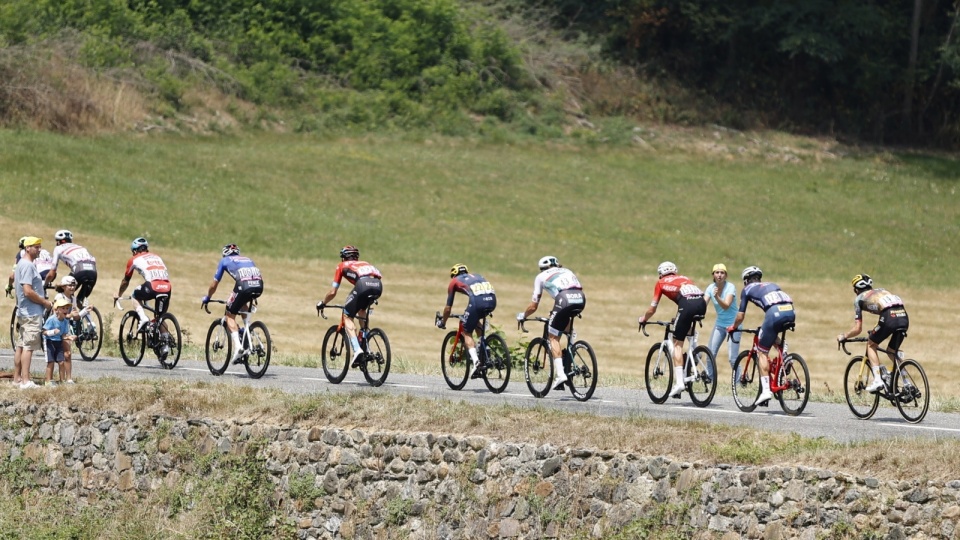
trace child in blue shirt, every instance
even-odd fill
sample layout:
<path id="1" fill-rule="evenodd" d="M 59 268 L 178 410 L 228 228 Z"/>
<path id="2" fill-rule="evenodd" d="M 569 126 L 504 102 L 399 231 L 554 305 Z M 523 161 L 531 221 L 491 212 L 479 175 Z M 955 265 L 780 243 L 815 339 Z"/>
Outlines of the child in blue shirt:
<path id="1" fill-rule="evenodd" d="M 64 361 L 64 343 L 70 343 L 74 338 L 70 329 L 69 321 L 66 317 L 72 308 L 70 301 L 62 298 L 54 301 L 53 311 L 44 324 L 42 332 L 45 340 L 46 356 L 47 360 L 45 380 L 45 386 L 51 386 L 55 384 L 52 379 L 54 364 L 59 365 L 59 373 L 61 381 L 66 380 Z"/>

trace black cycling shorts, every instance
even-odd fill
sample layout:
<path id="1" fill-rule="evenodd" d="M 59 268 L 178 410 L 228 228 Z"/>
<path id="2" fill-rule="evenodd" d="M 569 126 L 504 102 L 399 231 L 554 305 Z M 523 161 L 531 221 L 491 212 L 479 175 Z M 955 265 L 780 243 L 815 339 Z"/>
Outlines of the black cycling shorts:
<path id="1" fill-rule="evenodd" d="M 372 277 L 365 277 L 357 280 L 353 289 L 345 301 L 343 311 L 347 316 L 352 317 L 361 311 L 365 310 L 376 300 L 382 295 L 382 283 L 380 279 Z"/>
<path id="2" fill-rule="evenodd" d="M 673 337 L 677 340 L 683 342 L 691 332 L 694 322 L 698 317 L 702 319 L 706 312 L 706 304 L 701 296 L 696 297 L 680 297 L 677 302 L 678 306 L 678 312 L 675 320 Z"/>
<path id="3" fill-rule="evenodd" d="M 892 335 L 889 343 L 888 348 L 895 350 L 899 350 L 909 326 L 909 319 L 904 306 L 894 306 L 881 312 L 877 325 L 869 334 L 870 341 L 878 345 Z"/>
<path id="4" fill-rule="evenodd" d="M 580 289 L 568 289 L 559 292 L 555 298 L 555 304 L 550 314 L 548 324 L 548 330 L 551 335 L 558 336 L 565 331 L 573 317 L 581 313 L 585 307 L 586 299 L 584 292 Z"/>

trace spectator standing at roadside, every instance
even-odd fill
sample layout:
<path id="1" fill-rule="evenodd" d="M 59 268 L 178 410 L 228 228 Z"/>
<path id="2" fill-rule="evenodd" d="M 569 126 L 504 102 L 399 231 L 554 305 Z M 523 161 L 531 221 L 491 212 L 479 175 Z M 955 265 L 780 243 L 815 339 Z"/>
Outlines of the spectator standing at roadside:
<path id="1" fill-rule="evenodd" d="M 52 303 L 39 294 L 43 289 L 43 280 L 37 267 L 34 262 L 42 250 L 40 237 L 25 237 L 23 243 L 24 247 L 23 254 L 14 270 L 14 278 L 17 301 L 17 313 L 18 333 L 14 359 L 14 383 L 19 385 L 22 390 L 36 386 L 30 378 L 30 368 L 33 352 L 41 349 L 41 334 L 44 310 L 52 307 Z"/>
<path id="2" fill-rule="evenodd" d="M 715 358 L 719 358 L 718 353 L 721 345 L 728 335 L 730 336 L 728 347 L 730 366 L 734 367 L 739 351 L 739 345 L 741 337 L 741 332 L 727 333 L 727 328 L 734 323 L 738 309 L 736 290 L 736 286 L 727 280 L 728 273 L 724 264 L 720 263 L 714 265 L 712 272 L 712 283 L 707 286 L 704 297 L 707 302 L 712 304 L 716 311 L 717 317 L 714 327 L 710 335 L 708 346 Z"/>

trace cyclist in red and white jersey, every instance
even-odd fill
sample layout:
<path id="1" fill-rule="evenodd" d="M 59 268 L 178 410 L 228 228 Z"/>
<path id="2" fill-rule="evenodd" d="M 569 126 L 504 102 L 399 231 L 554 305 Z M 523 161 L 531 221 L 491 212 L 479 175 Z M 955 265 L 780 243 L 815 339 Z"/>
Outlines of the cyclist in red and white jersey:
<path id="1" fill-rule="evenodd" d="M 51 284 L 57 276 L 57 264 L 62 261 L 70 270 L 70 275 L 75 278 L 78 284 L 76 292 L 76 303 L 83 308 L 85 299 L 92 293 L 97 281 L 97 275 L 96 261 L 86 248 L 74 243 L 72 232 L 68 230 L 60 230 L 55 233 L 56 246 L 53 252 L 52 269 L 45 278 L 46 284 Z"/>
<path id="2" fill-rule="evenodd" d="M 517 320 L 522 321 L 537 311 L 542 294 L 545 290 L 554 300 L 554 305 L 550 313 L 548 323 L 548 340 L 554 363 L 555 378 L 553 382 L 554 389 L 560 390 L 568 380 L 564 369 L 560 343 L 560 334 L 567 331 L 573 318 L 585 309 L 586 299 L 582 286 L 577 277 L 571 270 L 564 268 L 555 256 L 544 256 L 539 260 L 538 265 L 541 271 L 535 278 L 532 301 L 524 312 L 518 313 Z"/>
<path id="3" fill-rule="evenodd" d="M 167 312 L 172 294 L 172 288 L 167 267 L 159 256 L 149 251 L 149 246 L 146 238 L 140 237 L 133 240 L 131 247 L 132 257 L 128 260 L 123 278 L 120 284 L 118 292 L 114 297 L 115 300 L 119 299 L 127 288 L 134 272 L 139 273 L 145 281 L 132 292 L 132 300 L 135 306 L 135 310 L 140 320 L 140 330 L 150 322 L 142 307 L 142 302 L 156 299 L 156 318 Z M 161 336 L 167 338 L 167 330 L 161 325 Z M 165 352 L 169 352 L 169 345 L 164 345 Z"/>
<path id="4" fill-rule="evenodd" d="M 853 327 L 847 333 L 838 335 L 837 340 L 841 341 L 859 335 L 862 330 L 862 311 L 866 311 L 879 316 L 877 326 L 868 332 L 867 355 L 872 367 L 874 381 L 865 389 L 873 394 L 883 388 L 884 383 L 880 375 L 880 363 L 878 355 L 878 345 L 890 336 L 888 357 L 895 362 L 895 356 L 902 344 L 909 326 L 909 319 L 902 300 L 899 296 L 883 288 L 873 288 L 872 278 L 866 274 L 858 274 L 852 279 L 851 284 L 857 297 L 854 302 L 855 319 Z"/>
<path id="5" fill-rule="evenodd" d="M 685 389 L 683 366 L 683 344 L 687 336 L 691 334 L 695 317 L 703 317 L 706 312 L 706 304 L 703 299 L 703 291 L 689 278 L 679 274 L 676 265 L 668 260 L 658 266 L 658 280 L 655 286 L 653 300 L 644 315 L 639 318 L 640 325 L 645 324 L 656 312 L 661 298 L 665 296 L 676 303 L 678 307 L 678 311 L 674 321 L 674 331 L 672 337 L 672 352 L 675 376 L 675 383 L 669 394 L 672 397 L 678 397 Z"/>
<path id="6" fill-rule="evenodd" d="M 343 313 L 347 317 L 344 324 L 353 352 L 353 367 L 357 367 L 357 360 L 362 352 L 357 337 L 354 316 L 366 317 L 368 307 L 381 296 L 382 292 L 381 272 L 371 264 L 365 261 L 359 260 L 359 250 L 355 246 L 347 245 L 340 250 L 341 263 L 336 267 L 331 289 L 317 305 L 320 310 L 336 296 L 343 278 L 347 279 L 354 287 L 344 303 Z"/>

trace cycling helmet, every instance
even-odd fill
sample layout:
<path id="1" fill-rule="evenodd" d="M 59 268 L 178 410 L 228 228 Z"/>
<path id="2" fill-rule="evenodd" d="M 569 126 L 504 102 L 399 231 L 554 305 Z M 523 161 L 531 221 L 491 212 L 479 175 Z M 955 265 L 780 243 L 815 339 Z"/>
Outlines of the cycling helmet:
<path id="1" fill-rule="evenodd" d="M 760 268 L 756 266 L 749 266 L 743 270 L 741 277 L 745 284 L 750 278 L 754 277 L 761 279 L 763 274 Z"/>
<path id="2" fill-rule="evenodd" d="M 861 292 L 867 290 L 872 289 L 873 282 L 871 277 L 865 273 L 863 274 L 858 274 L 851 279 L 851 284 L 855 292 L 859 294 Z"/>
<path id="3" fill-rule="evenodd" d="M 538 265 L 541 271 L 545 270 L 551 267 L 559 267 L 560 265 L 558 259 L 554 256 L 544 256 L 539 260 Z"/>
<path id="4" fill-rule="evenodd" d="M 239 247 L 235 244 L 231 243 L 224 246 L 222 250 L 222 254 L 224 257 L 229 256 L 236 255 L 240 255 L 240 251 Z"/>
<path id="5" fill-rule="evenodd" d="M 343 260 L 357 260 L 359 257 L 359 252 L 358 248 L 352 245 L 347 245 L 340 250 L 340 258 Z"/>
<path id="6" fill-rule="evenodd" d="M 662 277 L 666 275 L 673 274 L 677 274 L 677 268 L 675 264 L 669 261 L 665 261 L 660 264 L 657 269 L 658 277 Z"/>
<path id="7" fill-rule="evenodd" d="M 148 241 L 142 237 L 138 237 L 132 241 L 131 246 L 131 251 L 135 253 L 142 250 L 146 250 L 149 248 Z"/>
<path id="8" fill-rule="evenodd" d="M 68 230 L 60 230 L 55 233 L 55 240 L 57 243 L 66 242 L 73 242 L 73 237 L 72 232 Z"/>
<path id="9" fill-rule="evenodd" d="M 456 277 L 457 275 L 469 273 L 468 267 L 463 264 L 457 264 L 452 266 L 450 270 L 450 274 L 451 278 Z"/>

